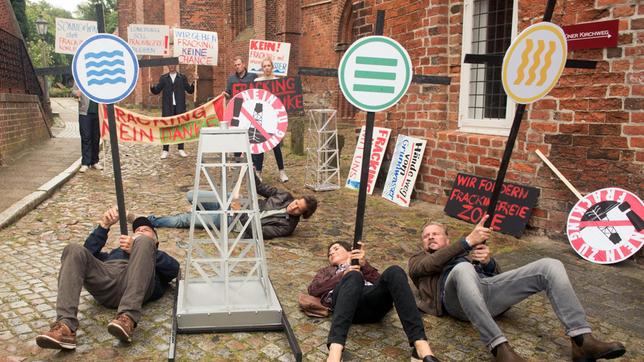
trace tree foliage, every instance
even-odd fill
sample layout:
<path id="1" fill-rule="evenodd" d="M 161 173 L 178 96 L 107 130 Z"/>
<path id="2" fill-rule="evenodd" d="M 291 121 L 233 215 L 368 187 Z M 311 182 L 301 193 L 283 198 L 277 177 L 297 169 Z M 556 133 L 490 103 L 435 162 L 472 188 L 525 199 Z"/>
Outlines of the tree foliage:
<path id="1" fill-rule="evenodd" d="M 87 0 L 77 6 L 75 13 L 78 19 L 89 20 L 96 20 L 95 6 L 99 2 L 103 4 L 104 11 L 105 29 L 106 33 L 112 33 L 118 28 L 118 5 L 117 0 Z"/>
<path id="2" fill-rule="evenodd" d="M 28 24 L 26 14 L 26 4 L 25 0 L 11 0 L 11 4 L 15 15 L 17 19 L 23 38 L 27 39 L 28 33 Z"/>

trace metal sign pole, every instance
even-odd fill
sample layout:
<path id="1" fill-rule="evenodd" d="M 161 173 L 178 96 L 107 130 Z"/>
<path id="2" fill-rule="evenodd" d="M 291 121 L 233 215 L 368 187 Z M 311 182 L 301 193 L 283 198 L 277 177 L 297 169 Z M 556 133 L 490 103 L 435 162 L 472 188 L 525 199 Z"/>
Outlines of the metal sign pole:
<path id="1" fill-rule="evenodd" d="M 120 162 L 118 143 L 118 136 L 116 130 L 114 104 L 112 103 L 107 104 L 108 121 L 110 136 L 110 141 L 114 176 L 115 188 L 119 217 L 119 223 L 121 235 L 127 235 L 128 231 L 126 219 L 126 213 L 122 181 Z M 100 33 L 105 33 L 104 13 L 102 2 L 97 2 L 95 8 L 98 31 Z"/>
<path id="2" fill-rule="evenodd" d="M 364 216 L 366 205 L 366 197 L 369 172 L 369 167 L 373 133 L 375 114 L 374 112 L 367 112 L 364 145 L 362 160 L 359 192 L 358 197 L 358 202 L 356 214 L 355 231 L 354 235 L 353 248 L 358 249 L 359 247 L 358 242 L 362 239 Z M 375 35 L 382 35 L 384 30 L 384 20 L 385 10 L 378 10 L 377 15 L 375 31 Z M 354 258 L 351 262 L 353 266 L 358 264 L 358 260 Z"/>

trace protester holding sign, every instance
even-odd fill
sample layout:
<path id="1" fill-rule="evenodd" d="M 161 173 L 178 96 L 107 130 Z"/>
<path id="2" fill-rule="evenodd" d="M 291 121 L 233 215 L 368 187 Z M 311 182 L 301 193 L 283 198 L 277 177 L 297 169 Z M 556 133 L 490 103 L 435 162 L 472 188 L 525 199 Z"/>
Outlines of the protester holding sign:
<path id="1" fill-rule="evenodd" d="M 490 238 L 493 229 L 483 226 L 490 215 L 485 215 L 468 236 L 455 243 L 450 242 L 445 225 L 429 221 L 422 229 L 421 237 L 423 250 L 411 257 L 409 261 L 409 274 L 419 293 L 418 308 L 424 312 L 439 316 L 447 314 L 461 320 L 470 321 L 478 331 L 482 340 L 494 356 L 496 361 L 526 361 L 513 350 L 494 319 L 522 300 L 541 291 L 545 291 L 557 316 L 566 329 L 566 333 L 571 339 L 573 361 L 593 361 L 600 358 L 613 359 L 625 354 L 625 347 L 619 342 L 602 342 L 593 337 L 583 309 L 572 287 L 563 264 L 557 259 L 543 258 L 519 268 L 501 273 L 498 263 L 491 255 L 490 248 L 484 242 Z"/>
<path id="2" fill-rule="evenodd" d="M 242 56 L 235 56 L 233 59 L 235 72 L 228 77 L 226 88 L 221 94 L 230 97 L 234 94 L 232 88 L 234 83 L 252 83 L 256 79 L 257 75 L 253 73 L 248 72 Z"/>
<path id="3" fill-rule="evenodd" d="M 278 78 L 273 73 L 273 62 L 271 58 L 264 58 L 261 64 L 263 74 L 255 79 L 256 82 L 274 80 Z M 284 167 L 283 156 L 281 150 L 281 141 L 273 149 L 274 155 L 278 166 L 280 182 L 287 182 L 289 179 L 285 172 Z M 261 179 L 264 157 L 264 153 L 252 154 L 253 163 L 257 174 Z"/>
<path id="4" fill-rule="evenodd" d="M 351 323 L 373 323 L 381 321 L 394 305 L 411 346 L 415 348 L 412 356 L 425 362 L 439 361 L 433 355 L 426 336 L 421 315 L 417 308 L 404 270 L 398 266 L 392 266 L 386 269 L 382 275 L 366 261 L 364 243 L 360 242 L 361 248 L 353 251 L 349 243 L 341 241 L 332 243 L 326 251 L 329 265 L 319 270 L 308 288 L 309 295 L 320 298 L 321 304 L 333 310 L 333 315 L 327 343 L 329 354 L 327 361 L 340 361 Z M 351 259 L 358 259 L 358 265 L 351 265 Z"/>
<path id="5" fill-rule="evenodd" d="M 99 154 L 100 132 L 98 109 L 98 105 L 79 90 L 78 86 L 75 83 L 71 93 L 78 98 L 79 125 L 79 129 L 81 140 L 81 150 L 82 154 L 81 161 L 81 165 L 79 172 L 84 173 L 90 168 L 101 170 L 104 168 L 99 164 Z"/>
<path id="6" fill-rule="evenodd" d="M 168 65 L 169 72 L 161 76 L 157 85 L 150 85 L 150 91 L 155 95 L 163 92 L 162 97 L 162 117 L 177 115 L 186 112 L 186 105 L 185 92 L 191 94 L 195 91 L 194 83 L 189 83 L 187 77 L 176 70 L 177 65 Z M 184 143 L 178 143 L 179 155 L 184 158 L 188 156 L 184 149 Z M 164 145 L 161 155 L 161 159 L 167 159 L 169 152 L 169 145 Z"/>

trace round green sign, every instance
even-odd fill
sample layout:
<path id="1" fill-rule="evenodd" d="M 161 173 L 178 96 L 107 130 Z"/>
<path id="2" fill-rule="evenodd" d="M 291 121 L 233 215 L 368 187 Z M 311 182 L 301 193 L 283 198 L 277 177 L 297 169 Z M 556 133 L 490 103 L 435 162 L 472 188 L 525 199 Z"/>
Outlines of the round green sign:
<path id="1" fill-rule="evenodd" d="M 358 40 L 352 44 L 341 59 L 338 74 L 340 87 L 344 97 L 352 104 L 363 111 L 375 112 L 384 110 L 397 103 L 406 92 L 411 82 L 412 74 L 411 60 L 406 50 L 397 42 L 390 38 L 382 36 L 369 36 Z"/>

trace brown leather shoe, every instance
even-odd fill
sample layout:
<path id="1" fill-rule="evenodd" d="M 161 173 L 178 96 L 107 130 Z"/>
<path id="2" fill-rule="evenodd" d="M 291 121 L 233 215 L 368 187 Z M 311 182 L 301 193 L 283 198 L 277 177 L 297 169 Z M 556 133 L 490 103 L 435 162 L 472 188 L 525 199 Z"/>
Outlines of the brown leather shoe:
<path id="1" fill-rule="evenodd" d="M 626 351 L 626 350 L 623 344 L 619 342 L 603 342 L 596 339 L 590 334 L 583 334 L 581 340 L 581 344 L 578 345 L 575 341 L 575 338 L 571 338 L 572 348 L 572 360 L 575 362 L 593 362 L 598 359 L 613 359 L 622 356 Z"/>
<path id="2" fill-rule="evenodd" d="M 526 360 L 514 351 L 508 342 L 504 342 L 496 347 L 495 361 L 500 362 L 528 362 Z"/>
<path id="3" fill-rule="evenodd" d="M 132 342 L 132 337 L 134 330 L 136 326 L 134 321 L 128 316 L 124 313 L 121 313 L 113 320 L 108 324 L 108 332 L 123 342 L 127 342 L 128 343 Z"/>
<path id="4" fill-rule="evenodd" d="M 39 347 L 43 348 L 72 350 L 76 348 L 76 334 L 64 323 L 60 321 L 56 321 L 51 327 L 49 331 L 41 334 L 36 337 L 36 342 Z"/>

